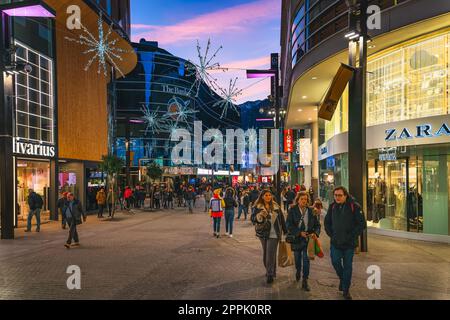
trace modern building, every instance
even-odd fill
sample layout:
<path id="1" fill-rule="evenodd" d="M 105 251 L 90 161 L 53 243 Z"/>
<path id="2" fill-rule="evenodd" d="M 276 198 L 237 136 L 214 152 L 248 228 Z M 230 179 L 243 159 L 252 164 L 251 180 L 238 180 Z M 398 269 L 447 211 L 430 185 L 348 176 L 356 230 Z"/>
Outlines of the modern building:
<path id="1" fill-rule="evenodd" d="M 450 226 L 450 99 L 449 92 L 450 70 L 450 2 L 445 0 L 428 1 L 424 0 L 367 1 L 371 4 L 380 7 L 381 28 L 369 30 L 371 41 L 368 45 L 366 100 L 366 115 L 367 174 L 366 199 L 356 199 L 365 205 L 368 223 L 372 232 L 404 237 L 448 242 Z M 303 128 L 311 130 L 311 138 L 313 149 L 311 164 L 311 183 L 322 199 L 328 202 L 333 201 L 332 190 L 334 186 L 347 185 L 353 169 L 348 166 L 348 87 L 343 94 L 331 121 L 318 119 L 318 108 L 340 65 L 349 63 L 348 47 L 349 41 L 343 36 L 349 31 L 347 2 L 343 0 L 296 0 L 283 2 L 281 42 L 282 46 L 281 68 L 284 91 L 284 103 L 288 111 L 286 122 L 288 128 Z"/>
<path id="2" fill-rule="evenodd" d="M 206 143 L 194 141 L 194 121 L 202 122 L 199 133 L 203 134 L 209 129 L 218 129 L 224 135 L 226 129 L 235 129 L 240 128 L 240 114 L 231 108 L 223 114 L 223 108 L 215 104 L 223 100 L 216 92 L 201 79 L 197 77 L 193 64 L 183 58 L 177 57 L 163 49 L 158 47 L 158 43 L 143 39 L 138 43 L 132 43 L 138 57 L 138 63 L 135 69 L 123 79 L 118 79 L 115 84 L 117 94 L 116 115 L 116 142 L 114 146 L 116 154 L 125 160 L 129 152 L 130 167 L 129 180 L 123 179 L 123 184 L 136 185 L 144 179 L 143 171 L 148 163 L 154 162 L 164 169 L 164 180 L 171 180 L 175 183 L 184 181 L 188 183 L 198 178 L 212 179 L 211 169 L 216 170 L 216 175 L 214 179 L 227 180 L 232 177 L 235 181 L 239 175 L 239 169 L 236 165 L 234 172 L 230 172 L 228 164 L 213 168 L 205 164 L 199 165 L 194 163 L 194 150 L 204 151 Z M 172 153 L 173 147 L 179 143 L 171 140 L 171 135 L 174 129 L 186 129 L 192 136 L 191 155 L 192 165 L 173 163 Z"/>
<path id="3" fill-rule="evenodd" d="M 95 37 L 99 36 L 99 15 L 103 17 L 103 27 L 105 31 L 112 25 L 111 39 L 117 39 L 116 47 L 125 50 L 122 61 L 114 61 L 124 75 L 134 69 L 137 59 L 129 41 L 129 1 L 99 1 L 32 0 L 28 1 L 1 1 L 0 8 L 2 18 L 1 55 L 9 58 L 0 65 L 3 75 L 0 85 L 1 135 L 0 155 L 1 238 L 14 238 L 14 228 L 24 225 L 29 211 L 27 200 L 28 190 L 32 189 L 44 198 L 43 219 L 57 219 L 56 202 L 60 191 L 72 191 L 86 206 L 88 198 L 87 192 L 90 180 L 102 156 L 108 153 L 108 119 L 111 113 L 111 79 L 120 76 L 107 61 L 105 74 L 97 71 L 98 60 L 94 61 L 90 68 L 86 68 L 94 54 L 85 54 L 86 47 L 67 38 L 76 40 L 86 32 L 83 28 L 69 27 L 78 11 L 81 24 Z M 66 12 L 75 12 L 74 16 Z"/>

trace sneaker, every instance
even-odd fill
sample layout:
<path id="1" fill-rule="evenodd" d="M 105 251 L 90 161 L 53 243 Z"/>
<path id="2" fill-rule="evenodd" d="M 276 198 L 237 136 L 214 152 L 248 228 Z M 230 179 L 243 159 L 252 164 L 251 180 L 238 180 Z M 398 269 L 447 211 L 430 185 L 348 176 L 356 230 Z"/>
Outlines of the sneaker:
<path id="1" fill-rule="evenodd" d="M 231 238 L 233 238 L 233 235 L 231 234 L 228 236 Z"/>
<path id="2" fill-rule="evenodd" d="M 79 247 L 81 245 L 78 243 L 79 242 L 75 243 L 71 246 L 75 247 Z"/>
<path id="3" fill-rule="evenodd" d="M 230 234 L 227 232 L 224 234 L 227 236 Z"/>
<path id="4" fill-rule="evenodd" d="M 220 238 L 220 234 L 217 234 L 216 237 L 219 238 Z"/>
<path id="5" fill-rule="evenodd" d="M 23 232 L 28 232 L 26 233 L 31 232 L 31 230 L 27 230 L 27 229 Z"/>
<path id="6" fill-rule="evenodd" d="M 349 291 L 350 290 L 346 290 L 345 292 L 344 290 L 343 296 L 345 300 L 352 300 L 352 297 Z"/>
<path id="7" fill-rule="evenodd" d="M 274 280 L 272 276 L 268 276 L 267 279 L 267 284 L 269 284 L 273 283 L 273 279 Z"/>
<path id="8" fill-rule="evenodd" d="M 66 247 L 68 249 L 72 248 L 71 247 L 71 245 L 67 243 L 63 246 Z"/>
<path id="9" fill-rule="evenodd" d="M 39 233 L 40 231 L 40 229 L 35 229 L 37 230 L 35 231 Z"/>

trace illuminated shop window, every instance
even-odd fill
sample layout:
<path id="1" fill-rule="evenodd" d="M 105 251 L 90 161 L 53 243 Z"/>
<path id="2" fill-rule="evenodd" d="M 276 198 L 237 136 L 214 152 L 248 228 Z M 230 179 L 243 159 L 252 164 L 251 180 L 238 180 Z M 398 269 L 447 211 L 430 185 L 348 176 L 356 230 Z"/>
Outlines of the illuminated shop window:
<path id="1" fill-rule="evenodd" d="M 448 34 L 403 47 L 395 51 L 372 60 L 368 64 L 367 119 L 367 126 L 431 116 L 448 114 L 448 100 L 447 85 L 449 78 Z"/>
<path id="2" fill-rule="evenodd" d="M 29 63 L 32 67 L 32 72 L 25 74 L 21 73 L 16 76 L 15 87 L 16 113 L 16 137 L 27 139 L 33 141 L 40 142 L 53 143 L 54 120 L 53 89 L 53 63 L 51 59 L 31 49 L 16 40 L 15 44 L 18 48 L 16 55 L 17 62 L 22 63 Z"/>

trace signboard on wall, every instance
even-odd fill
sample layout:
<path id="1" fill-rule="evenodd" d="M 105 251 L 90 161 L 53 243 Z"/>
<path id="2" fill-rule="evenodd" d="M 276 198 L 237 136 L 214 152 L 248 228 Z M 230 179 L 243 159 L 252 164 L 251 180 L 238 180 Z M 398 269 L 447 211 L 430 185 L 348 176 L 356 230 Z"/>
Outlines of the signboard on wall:
<path id="1" fill-rule="evenodd" d="M 299 153 L 300 161 L 300 165 L 303 166 L 310 166 L 312 161 L 312 145 L 310 139 L 300 139 L 300 155 Z"/>
<path id="2" fill-rule="evenodd" d="M 56 154 L 55 151 L 55 147 L 34 142 L 23 141 L 19 138 L 13 138 L 13 154 L 27 156 L 34 156 L 50 158 L 54 158 Z"/>
<path id="3" fill-rule="evenodd" d="M 294 143 L 293 130 L 291 129 L 287 129 L 289 130 L 284 130 L 284 152 L 287 153 L 292 153 L 294 150 Z"/>

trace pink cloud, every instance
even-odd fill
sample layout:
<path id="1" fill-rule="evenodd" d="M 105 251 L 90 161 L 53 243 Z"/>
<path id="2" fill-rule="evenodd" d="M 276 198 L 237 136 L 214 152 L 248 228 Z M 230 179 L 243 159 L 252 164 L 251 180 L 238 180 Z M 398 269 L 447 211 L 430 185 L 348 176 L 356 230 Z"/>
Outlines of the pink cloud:
<path id="1" fill-rule="evenodd" d="M 250 3 L 236 6 L 206 14 L 169 26 L 160 26 L 140 24 L 132 25 L 133 33 L 132 40 L 137 42 L 141 38 L 157 41 L 163 45 L 173 44 L 182 41 L 192 41 L 201 37 L 234 32 L 244 32 L 254 25 L 266 20 L 276 19 L 279 17 L 274 13 L 279 11 L 281 4 L 279 0 L 261 0 Z"/>

